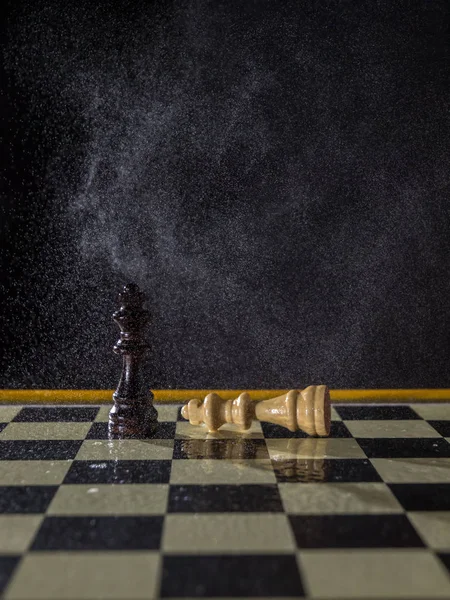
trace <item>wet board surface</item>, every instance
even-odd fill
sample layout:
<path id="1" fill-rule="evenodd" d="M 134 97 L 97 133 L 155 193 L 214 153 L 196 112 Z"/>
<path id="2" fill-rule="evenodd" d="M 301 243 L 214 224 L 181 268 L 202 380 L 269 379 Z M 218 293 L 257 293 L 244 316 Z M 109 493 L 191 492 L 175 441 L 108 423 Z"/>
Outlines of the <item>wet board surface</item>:
<path id="1" fill-rule="evenodd" d="M 269 424 L 254 423 L 245 434 L 227 425 L 214 435 L 181 419 L 178 405 L 157 405 L 160 424 L 152 439 L 108 440 L 107 428 L 108 406 L 0 406 L 0 586 L 5 599 L 85 599 L 294 597 L 321 598 L 450 598 L 450 403 L 405 405 L 334 405 L 330 438 L 313 438 Z"/>

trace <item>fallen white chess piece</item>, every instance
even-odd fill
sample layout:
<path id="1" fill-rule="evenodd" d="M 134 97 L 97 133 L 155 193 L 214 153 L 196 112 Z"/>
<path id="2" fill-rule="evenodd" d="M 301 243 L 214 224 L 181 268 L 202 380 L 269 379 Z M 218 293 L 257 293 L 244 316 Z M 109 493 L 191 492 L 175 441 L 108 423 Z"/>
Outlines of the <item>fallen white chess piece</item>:
<path id="1" fill-rule="evenodd" d="M 293 432 L 300 430 L 312 436 L 329 436 L 331 416 L 329 389 L 324 385 L 306 387 L 303 391 L 293 390 L 272 399 L 256 402 L 252 400 L 247 392 L 242 393 L 239 397 L 233 400 L 225 400 L 215 393 L 208 394 L 203 401 L 196 399 L 191 399 L 182 409 L 182 416 L 192 424 L 198 425 L 204 422 L 211 433 L 226 423 L 232 423 L 244 430 L 249 429 L 253 420 L 264 421 L 283 426 Z"/>

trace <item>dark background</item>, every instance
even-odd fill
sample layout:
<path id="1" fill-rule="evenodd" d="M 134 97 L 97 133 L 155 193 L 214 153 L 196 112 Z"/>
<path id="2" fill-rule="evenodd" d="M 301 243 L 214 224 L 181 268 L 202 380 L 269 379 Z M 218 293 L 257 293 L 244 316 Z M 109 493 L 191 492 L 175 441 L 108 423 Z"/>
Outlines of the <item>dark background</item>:
<path id="1" fill-rule="evenodd" d="M 115 387 L 121 367 L 112 350 L 118 331 L 111 319 L 120 285 L 134 280 L 147 291 L 154 322 L 148 334 L 153 346 L 149 383 L 155 387 L 288 387 L 324 382 L 333 387 L 450 387 L 449 349 L 450 5 L 447 1 L 264 1 L 120 2 L 71 2 L 10 2 L 5 32 L 1 104 L 2 132 L 2 387 Z"/>

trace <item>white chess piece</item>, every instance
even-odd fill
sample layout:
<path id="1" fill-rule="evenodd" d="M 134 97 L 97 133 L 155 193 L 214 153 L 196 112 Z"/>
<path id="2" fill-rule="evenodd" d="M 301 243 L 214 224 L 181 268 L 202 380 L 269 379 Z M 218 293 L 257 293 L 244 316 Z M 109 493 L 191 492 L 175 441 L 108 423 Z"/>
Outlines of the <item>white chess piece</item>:
<path id="1" fill-rule="evenodd" d="M 292 390 L 275 398 L 258 402 L 252 401 L 249 394 L 245 392 L 233 400 L 225 400 L 215 393 L 208 394 L 203 401 L 196 399 L 191 399 L 182 409 L 182 416 L 195 425 L 205 423 L 209 431 L 215 431 L 225 423 L 232 423 L 244 430 L 249 429 L 253 420 L 264 421 L 280 425 L 292 431 L 301 430 L 312 436 L 328 436 L 330 429 L 331 413 L 329 391 L 326 385 L 308 386 L 302 391 Z"/>

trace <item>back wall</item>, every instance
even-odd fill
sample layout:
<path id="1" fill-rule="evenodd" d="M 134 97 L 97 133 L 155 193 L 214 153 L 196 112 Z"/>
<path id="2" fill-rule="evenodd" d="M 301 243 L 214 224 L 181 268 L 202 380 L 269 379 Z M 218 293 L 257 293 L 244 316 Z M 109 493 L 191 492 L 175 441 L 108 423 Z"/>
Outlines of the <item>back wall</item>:
<path id="1" fill-rule="evenodd" d="M 6 76 L 3 82 L 2 206 L 3 311 L 1 387 L 113 388 L 120 373 L 119 359 L 111 351 L 119 332 L 111 318 L 120 286 L 134 280 L 147 292 L 153 321 L 147 335 L 153 347 L 148 369 L 149 384 L 157 388 L 291 387 L 323 382 L 333 387 L 450 387 L 449 336 L 450 34 L 450 6 L 445 0 L 401 1 L 242 2 L 226 1 L 109 3 L 80 0 L 74 5 L 55 1 L 10 3 L 6 25 Z"/>

